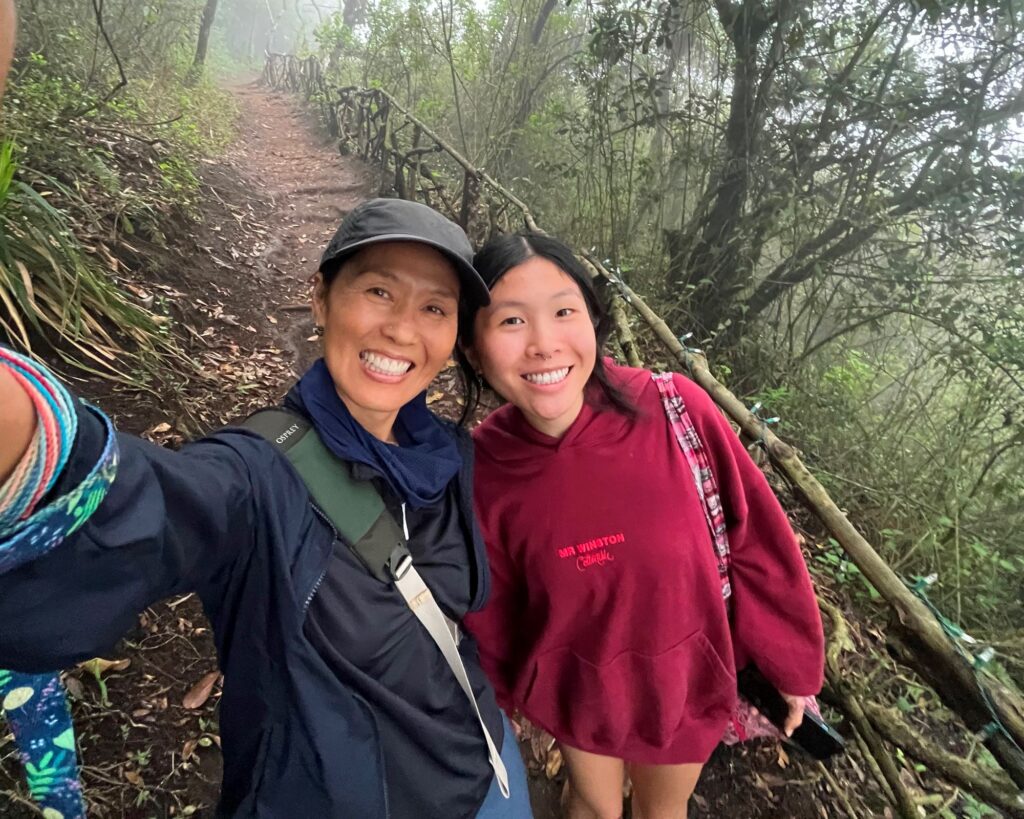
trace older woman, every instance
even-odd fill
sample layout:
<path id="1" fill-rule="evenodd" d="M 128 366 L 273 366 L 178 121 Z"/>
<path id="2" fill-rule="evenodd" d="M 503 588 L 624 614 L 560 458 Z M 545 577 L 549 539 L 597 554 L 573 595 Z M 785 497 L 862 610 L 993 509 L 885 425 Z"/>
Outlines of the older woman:
<path id="1" fill-rule="evenodd" d="M 425 206 L 394 200 L 372 200 L 348 215 L 322 257 L 312 305 L 324 354 L 289 392 L 284 407 L 246 428 L 227 428 L 174 453 L 115 431 L 103 413 L 72 398 L 44 366 L 0 348 L 0 483 L 18 505 L 16 518 L 0 534 L 0 666 L 30 672 L 62 667 L 103 652 L 134 623 L 136 612 L 158 599 L 187 589 L 197 591 L 213 624 L 224 686 L 220 709 L 225 774 L 218 815 L 242 817 L 530 817 L 523 767 L 480 665 L 475 644 L 454 625 L 488 597 L 486 556 L 471 513 L 471 450 L 467 434 L 429 413 L 423 391 L 445 365 L 456 341 L 458 308 L 486 305 L 488 292 L 471 265 L 472 249 L 462 230 Z"/>

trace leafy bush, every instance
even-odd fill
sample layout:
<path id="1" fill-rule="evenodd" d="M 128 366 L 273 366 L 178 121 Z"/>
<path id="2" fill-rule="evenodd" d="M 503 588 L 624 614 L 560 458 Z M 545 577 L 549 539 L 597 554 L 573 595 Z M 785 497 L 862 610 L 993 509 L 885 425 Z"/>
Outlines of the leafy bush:
<path id="1" fill-rule="evenodd" d="M 130 384 L 137 382 L 124 368 L 125 358 L 132 358 L 107 329 L 111 326 L 137 343 L 142 355 L 174 350 L 162 329 L 162 319 L 129 302 L 94 259 L 87 257 L 76 240 L 65 215 L 53 207 L 37 190 L 14 176 L 17 170 L 14 142 L 7 141 L 0 145 L 0 327 L 11 340 L 30 352 L 40 339 L 60 339 L 56 349 L 67 362 L 90 372 Z M 69 202 L 76 200 L 76 194 L 51 178 L 45 180 L 52 189 L 59 190 Z"/>

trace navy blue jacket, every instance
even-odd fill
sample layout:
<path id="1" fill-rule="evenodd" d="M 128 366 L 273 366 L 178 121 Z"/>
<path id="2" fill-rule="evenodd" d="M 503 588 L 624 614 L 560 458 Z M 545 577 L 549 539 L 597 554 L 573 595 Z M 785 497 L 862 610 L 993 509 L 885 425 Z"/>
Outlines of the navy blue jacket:
<path id="1" fill-rule="evenodd" d="M 45 556 L 0 577 L 0 667 L 29 671 L 46 671 L 107 653 L 118 638 L 135 625 L 137 613 L 154 601 L 182 592 L 196 590 L 213 625 L 224 686 L 220 709 L 224 777 L 219 816 L 388 819 L 388 799 L 377 721 L 369 703 L 337 678 L 303 634 L 303 622 L 311 599 L 326 571 L 335 541 L 333 529 L 313 508 L 304 484 L 289 462 L 270 444 L 244 429 L 226 428 L 175 453 L 128 435 L 118 435 L 121 459 L 117 477 L 103 503 L 80 531 Z M 483 606 L 489 585 L 485 551 L 472 515 L 472 454 L 469 436 L 453 427 L 463 453 L 463 468 L 456 480 L 465 530 L 473 532 L 471 611 Z M 76 484 L 98 459 L 105 437 L 100 419 L 82 407 L 74 450 L 56 491 Z M 479 670 L 475 644 L 468 636 L 459 646 L 468 667 Z"/>

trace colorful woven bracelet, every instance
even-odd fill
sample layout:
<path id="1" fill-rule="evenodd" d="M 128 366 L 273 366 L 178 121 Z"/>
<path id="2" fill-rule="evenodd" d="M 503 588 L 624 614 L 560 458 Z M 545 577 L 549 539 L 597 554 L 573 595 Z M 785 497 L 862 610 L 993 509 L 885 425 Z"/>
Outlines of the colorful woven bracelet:
<path id="1" fill-rule="evenodd" d="M 0 518 L 6 524 L 10 517 L 20 518 L 31 512 L 32 500 L 49 482 L 56 472 L 56 456 L 62 445 L 59 423 L 56 412 L 56 404 L 51 402 L 47 393 L 40 383 L 20 369 L 3 362 L 13 377 L 29 397 L 35 409 L 37 424 L 32 447 L 23 457 L 11 480 L 17 479 L 17 490 L 10 486 L 10 480 L 4 487 L 3 495 L 4 501 Z"/>
<path id="2" fill-rule="evenodd" d="M 56 456 L 55 474 L 59 474 L 66 461 L 77 432 L 77 414 L 74 401 L 64 386 L 43 366 L 24 356 L 0 346 L 0 365 L 5 365 L 28 393 L 33 402 L 40 420 L 47 428 L 48 442 L 52 442 L 53 451 Z"/>
<path id="3" fill-rule="evenodd" d="M 103 421 L 106 432 L 106 441 L 100 458 L 80 484 L 42 508 L 26 520 L 5 531 L 0 531 L 0 574 L 10 571 L 47 553 L 80 528 L 99 506 L 114 480 L 119 460 L 116 434 L 110 419 L 96 407 L 86 404 L 87 408 Z"/>
<path id="4" fill-rule="evenodd" d="M 28 449 L 5 484 L 0 489 L 0 530 L 7 528 L 23 517 L 29 511 L 31 498 L 37 485 L 43 480 L 43 472 L 45 465 L 45 431 L 40 423 Z"/>
<path id="5" fill-rule="evenodd" d="M 60 381 L 56 378 L 43 366 L 29 358 L 0 348 L 0 356 L 16 367 L 24 371 L 26 375 L 30 375 L 44 387 L 57 405 L 57 418 L 61 422 L 62 440 L 66 443 L 73 443 L 77 430 L 77 416 L 74 399 Z M 58 471 L 65 464 L 70 447 L 63 447 L 63 458 L 58 464 Z"/>
<path id="6" fill-rule="evenodd" d="M 0 531 L 9 529 L 16 521 L 28 518 L 40 500 L 52 487 L 66 464 L 77 433 L 77 412 L 72 398 L 63 386 L 47 369 L 28 358 L 0 346 L 0 365 L 6 368 L 28 395 L 36 412 L 37 430 L 32 443 L 13 473 L 0 489 Z"/>

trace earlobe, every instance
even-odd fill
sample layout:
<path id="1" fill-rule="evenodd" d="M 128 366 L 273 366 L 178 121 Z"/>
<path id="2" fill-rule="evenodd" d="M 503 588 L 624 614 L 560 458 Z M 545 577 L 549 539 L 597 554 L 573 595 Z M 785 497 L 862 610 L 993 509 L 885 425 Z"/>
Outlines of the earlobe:
<path id="1" fill-rule="evenodd" d="M 460 348 L 472 368 L 478 375 L 481 374 L 481 367 L 479 358 L 474 348 L 460 345 Z"/>
<path id="2" fill-rule="evenodd" d="M 322 274 L 317 273 L 313 282 L 313 291 L 311 303 L 313 317 L 315 325 L 320 326 L 325 325 L 326 311 L 326 288 L 323 279 Z"/>

